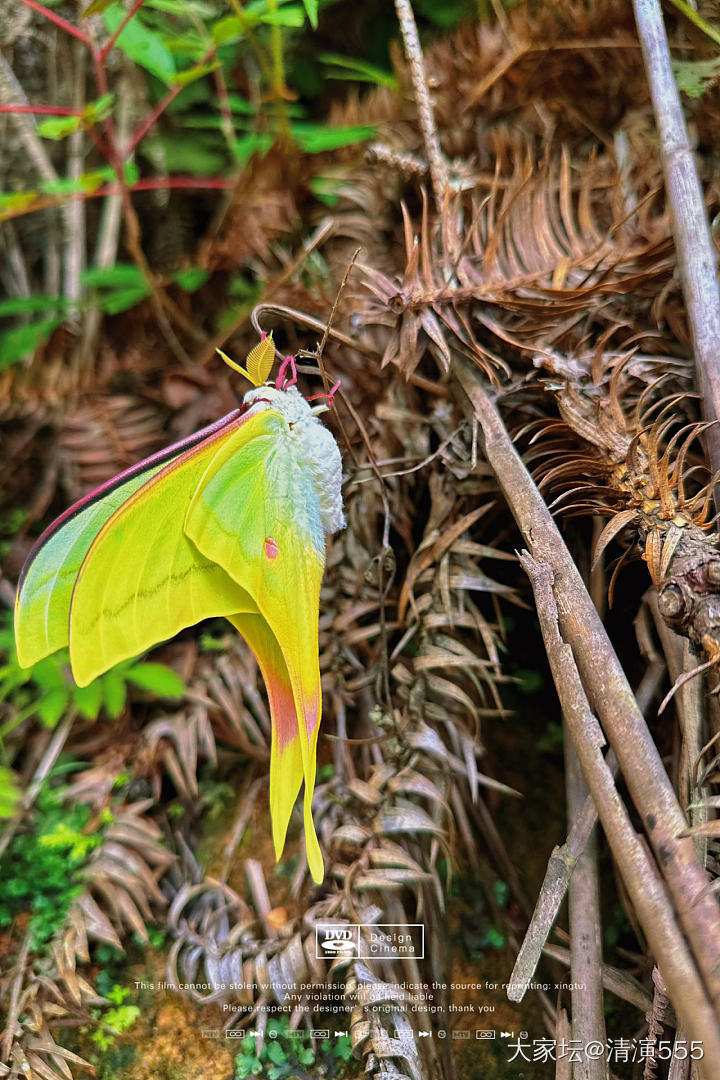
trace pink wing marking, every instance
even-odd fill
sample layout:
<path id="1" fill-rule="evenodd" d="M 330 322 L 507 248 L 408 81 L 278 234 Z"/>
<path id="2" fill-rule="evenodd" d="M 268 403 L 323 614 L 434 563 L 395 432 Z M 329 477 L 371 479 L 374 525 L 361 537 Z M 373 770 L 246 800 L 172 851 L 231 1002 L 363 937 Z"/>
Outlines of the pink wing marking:
<path id="1" fill-rule="evenodd" d="M 268 536 L 264 542 L 264 550 L 267 558 L 273 560 L 277 558 L 279 551 L 277 543 L 272 536 Z"/>

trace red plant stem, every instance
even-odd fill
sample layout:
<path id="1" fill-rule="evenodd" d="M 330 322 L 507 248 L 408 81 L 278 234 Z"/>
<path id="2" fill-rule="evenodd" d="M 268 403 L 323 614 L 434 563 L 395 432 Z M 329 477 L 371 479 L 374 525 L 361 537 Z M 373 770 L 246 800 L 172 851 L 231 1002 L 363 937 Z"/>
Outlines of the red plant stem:
<path id="1" fill-rule="evenodd" d="M 160 116 L 184 88 L 186 84 L 182 83 L 175 85 L 156 106 L 133 134 L 123 151 L 123 157 L 127 157 L 152 127 Z M 217 48 L 214 44 L 197 66 L 205 65 L 214 55 Z"/>
<path id="2" fill-rule="evenodd" d="M 67 33 L 82 41 L 89 47 L 91 47 L 91 42 L 89 38 L 85 33 L 74 26 L 64 18 L 56 14 L 35 0 L 20 0 L 26 6 L 36 11 L 57 25 Z"/>
<path id="3" fill-rule="evenodd" d="M 118 38 L 126 26 L 146 0 L 135 0 L 134 4 L 104 47 L 100 50 L 99 59 L 103 64 L 109 53 L 115 45 Z"/>
<path id="4" fill-rule="evenodd" d="M 229 178 L 204 178 L 189 176 L 159 176 L 137 181 L 129 190 L 133 191 L 148 190 L 187 189 L 230 190 L 236 186 L 237 181 Z"/>
<path id="5" fill-rule="evenodd" d="M 31 114 L 63 116 L 83 116 L 82 110 L 64 107 L 6 104 L 8 105 L 0 105 L 0 113 Z"/>

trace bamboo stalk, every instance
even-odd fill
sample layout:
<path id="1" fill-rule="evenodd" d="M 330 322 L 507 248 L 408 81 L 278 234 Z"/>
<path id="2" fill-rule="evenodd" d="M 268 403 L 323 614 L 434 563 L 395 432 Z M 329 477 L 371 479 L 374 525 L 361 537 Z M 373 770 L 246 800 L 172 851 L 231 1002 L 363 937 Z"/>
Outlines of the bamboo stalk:
<path id="1" fill-rule="evenodd" d="M 455 357 L 454 370 L 482 430 L 486 458 L 495 473 L 520 530 L 534 557 L 545 560 L 553 569 L 561 632 L 573 649 L 584 686 L 614 750 L 634 802 L 640 814 L 697 963 L 703 973 L 713 1003 L 720 1011 L 720 911 L 716 898 L 707 893 L 707 879 L 691 841 L 677 838 L 687 824 L 658 752 L 625 675 L 583 581 L 552 516 L 512 442 L 497 411 L 484 388 L 478 372 L 465 358 Z M 604 829 L 610 827 L 600 814 Z"/>

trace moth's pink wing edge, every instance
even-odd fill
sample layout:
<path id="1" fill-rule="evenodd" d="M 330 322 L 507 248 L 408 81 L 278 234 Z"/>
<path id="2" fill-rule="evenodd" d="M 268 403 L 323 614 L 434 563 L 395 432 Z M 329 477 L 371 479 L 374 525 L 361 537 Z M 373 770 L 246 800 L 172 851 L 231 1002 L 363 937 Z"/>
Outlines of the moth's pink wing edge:
<path id="1" fill-rule="evenodd" d="M 17 587 L 19 593 L 32 563 L 42 548 L 63 526 L 88 507 L 111 493 L 114 489 L 143 472 L 166 462 L 170 464 L 175 459 L 195 449 L 202 443 L 215 437 L 226 429 L 244 418 L 249 406 L 234 410 L 214 423 L 159 451 L 116 475 L 73 504 L 49 525 L 35 542 L 25 561 L 20 574 Z"/>

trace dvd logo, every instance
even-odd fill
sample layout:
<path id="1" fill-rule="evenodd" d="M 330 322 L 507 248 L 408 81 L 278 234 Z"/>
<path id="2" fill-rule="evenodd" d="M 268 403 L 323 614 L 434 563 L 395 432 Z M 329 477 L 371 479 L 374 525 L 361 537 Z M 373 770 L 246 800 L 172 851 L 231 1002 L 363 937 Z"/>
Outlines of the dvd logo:
<path id="1" fill-rule="evenodd" d="M 352 955 L 357 949 L 357 936 L 350 927 L 328 927 L 319 930 L 319 944 L 324 954 L 332 956 L 337 955 Z"/>

